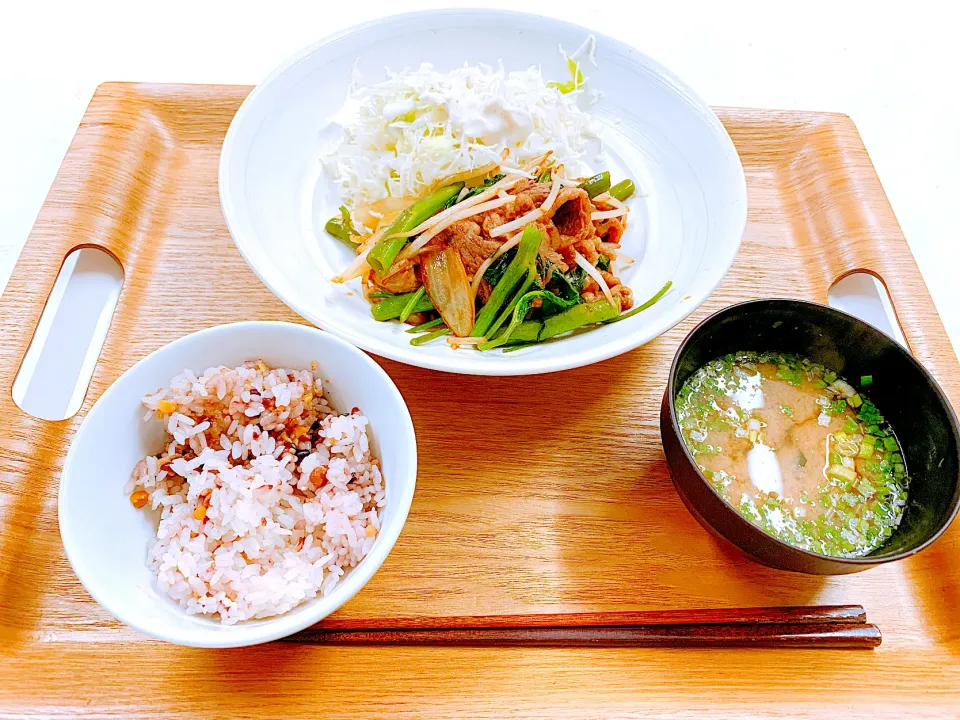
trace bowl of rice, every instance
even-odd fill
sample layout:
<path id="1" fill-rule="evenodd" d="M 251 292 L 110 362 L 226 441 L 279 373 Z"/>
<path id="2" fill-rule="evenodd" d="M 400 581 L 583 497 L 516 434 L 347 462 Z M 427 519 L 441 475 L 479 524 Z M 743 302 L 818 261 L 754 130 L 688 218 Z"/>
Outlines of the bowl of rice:
<path id="1" fill-rule="evenodd" d="M 388 375 L 367 355 L 332 335 L 310 327 L 280 322 L 243 322 L 201 330 L 162 347 L 129 369 L 103 393 L 86 417 L 71 446 L 61 476 L 58 509 L 61 535 L 69 562 L 87 591 L 117 619 L 151 636 L 177 644 L 202 647 L 245 646 L 284 637 L 320 621 L 354 596 L 381 566 L 400 534 L 414 494 L 417 460 L 413 423 L 402 397 Z"/>

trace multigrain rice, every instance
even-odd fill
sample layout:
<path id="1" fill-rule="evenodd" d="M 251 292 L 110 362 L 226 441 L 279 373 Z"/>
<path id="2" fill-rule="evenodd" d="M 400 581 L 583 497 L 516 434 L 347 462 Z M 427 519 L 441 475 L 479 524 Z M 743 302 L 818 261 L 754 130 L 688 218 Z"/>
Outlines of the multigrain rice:
<path id="1" fill-rule="evenodd" d="M 139 461 L 125 490 L 137 507 L 144 505 L 161 513 L 156 538 L 148 550 L 147 564 L 156 573 L 158 587 L 191 614 L 216 614 L 224 624 L 282 614 L 308 599 L 331 592 L 346 572 L 359 563 L 371 548 L 379 530 L 386 496 L 378 459 L 372 455 L 367 432 L 368 419 L 356 408 L 341 416 L 329 405 L 320 379 L 310 370 L 271 369 L 259 360 L 236 368 L 212 367 L 198 377 L 188 370 L 172 380 L 170 387 L 143 398 L 147 422 L 164 421 L 169 443 L 162 451 Z"/>

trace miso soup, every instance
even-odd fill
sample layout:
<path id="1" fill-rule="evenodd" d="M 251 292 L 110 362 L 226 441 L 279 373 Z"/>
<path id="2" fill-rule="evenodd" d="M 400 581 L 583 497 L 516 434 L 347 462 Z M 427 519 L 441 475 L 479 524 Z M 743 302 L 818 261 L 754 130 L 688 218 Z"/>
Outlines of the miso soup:
<path id="1" fill-rule="evenodd" d="M 899 524 L 906 504 L 908 480 L 903 454 L 892 431 L 871 401 L 836 373 L 805 358 L 787 354 L 742 352 L 710 362 L 687 380 L 676 399 L 677 415 L 686 445 L 707 478 L 722 497 L 744 517 L 773 536 L 800 548 L 835 557 L 862 557 L 879 547 Z M 861 378 L 861 388 L 872 383 L 871 376 Z"/>

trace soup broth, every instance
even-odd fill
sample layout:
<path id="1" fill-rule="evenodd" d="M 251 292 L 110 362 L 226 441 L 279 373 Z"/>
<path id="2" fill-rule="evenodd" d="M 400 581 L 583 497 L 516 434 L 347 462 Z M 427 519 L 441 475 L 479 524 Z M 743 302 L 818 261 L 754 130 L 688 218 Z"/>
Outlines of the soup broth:
<path id="1" fill-rule="evenodd" d="M 800 548 L 831 556 L 854 557 L 866 555 L 879 547 L 899 524 L 906 504 L 908 479 L 903 455 L 893 434 L 874 404 L 835 373 L 804 358 L 785 354 L 744 352 L 714 360 L 687 379 L 676 400 L 676 411 L 685 443 L 704 474 L 717 490 L 741 515 L 774 536 Z M 863 377 L 860 386 L 870 385 L 872 378 Z"/>

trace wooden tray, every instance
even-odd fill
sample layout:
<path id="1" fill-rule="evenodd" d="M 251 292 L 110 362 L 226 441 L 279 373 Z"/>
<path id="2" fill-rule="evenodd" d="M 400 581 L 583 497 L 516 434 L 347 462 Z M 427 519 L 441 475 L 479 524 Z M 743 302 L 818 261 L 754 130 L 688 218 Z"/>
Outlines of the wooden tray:
<path id="1" fill-rule="evenodd" d="M 74 431 L 100 393 L 136 360 L 179 336 L 214 324 L 247 319 L 300 320 L 260 284 L 236 252 L 222 220 L 217 194 L 217 165 L 221 141 L 247 87 L 107 84 L 97 90 L 0 303 L 4 326 L 0 344 L 0 715 L 92 717 L 179 714 L 185 717 L 504 716 L 674 717 L 815 716 L 842 705 L 845 713 L 883 717 L 956 717 L 960 693 L 960 526 L 915 558 L 843 578 L 810 577 L 767 569 L 722 548 L 688 514 L 671 485 L 659 442 L 658 408 L 673 351 L 695 321 L 732 302 L 764 296 L 788 296 L 824 302 L 832 282 L 852 270 L 865 269 L 885 279 L 910 346 L 960 408 L 960 375 L 949 342 L 853 123 L 843 115 L 734 109 L 718 110 L 740 153 L 748 180 L 750 213 L 742 250 L 726 281 L 692 319 L 643 348 L 591 367 L 537 378 L 495 378 L 448 375 L 381 361 L 408 401 L 417 429 L 421 462 L 417 493 L 406 527 L 389 559 L 368 586 L 340 612 L 342 617 L 687 608 L 860 602 L 885 634 L 876 652 L 326 648 L 283 643 L 227 652 L 184 649 L 149 640 L 111 619 L 84 591 L 63 557 L 56 517 L 58 471 Z M 63 422 L 42 422 L 19 411 L 9 391 L 64 256 L 77 246 L 99 246 L 116 255 L 126 272 L 122 295 L 80 414 Z M 171 298 L 192 298 L 185 311 L 171 312 Z"/>

